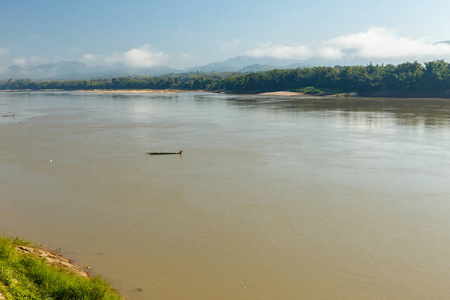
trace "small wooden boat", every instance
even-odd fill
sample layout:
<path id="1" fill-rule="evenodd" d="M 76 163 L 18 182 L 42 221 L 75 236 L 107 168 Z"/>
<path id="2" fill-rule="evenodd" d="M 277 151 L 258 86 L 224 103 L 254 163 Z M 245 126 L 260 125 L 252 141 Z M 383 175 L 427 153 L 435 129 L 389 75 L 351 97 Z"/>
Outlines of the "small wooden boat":
<path id="1" fill-rule="evenodd" d="M 181 155 L 183 151 L 181 150 L 178 152 L 147 152 L 147 154 L 152 155 L 172 155 L 177 154 Z"/>

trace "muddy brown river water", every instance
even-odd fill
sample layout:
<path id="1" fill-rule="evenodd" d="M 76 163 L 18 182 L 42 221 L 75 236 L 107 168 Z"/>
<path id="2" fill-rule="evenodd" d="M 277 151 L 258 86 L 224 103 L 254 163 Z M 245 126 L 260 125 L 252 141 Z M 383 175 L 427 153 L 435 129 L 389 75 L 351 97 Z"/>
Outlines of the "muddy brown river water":
<path id="1" fill-rule="evenodd" d="M 60 248 L 63 255 L 105 277 L 128 299 L 449 299 L 450 293 L 450 100 L 433 99 L 357 99 L 237 96 L 202 93 L 158 94 L 87 94 L 71 92 L 0 92 L 0 115 L 14 113 L 15 117 L 0 117 L 0 231 L 41 243 L 50 248 Z M 183 155 L 149 156 L 145 152 L 173 152 L 184 150 Z"/>

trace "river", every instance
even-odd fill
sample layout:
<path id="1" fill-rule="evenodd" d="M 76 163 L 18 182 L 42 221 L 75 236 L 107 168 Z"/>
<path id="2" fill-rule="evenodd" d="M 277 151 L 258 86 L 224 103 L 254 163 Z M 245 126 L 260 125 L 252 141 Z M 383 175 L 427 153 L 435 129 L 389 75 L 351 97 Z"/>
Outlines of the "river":
<path id="1" fill-rule="evenodd" d="M 64 256 L 104 277 L 128 299 L 448 299 L 450 291 L 450 101 L 435 99 L 407 99 L 309 98 L 227 95 L 204 93 L 156 94 L 94 94 L 71 92 L 0 92 L 0 113 L 16 116 L 0 118 L 0 231 L 59 249 Z M 184 151 L 182 155 L 150 156 L 145 152 Z"/>

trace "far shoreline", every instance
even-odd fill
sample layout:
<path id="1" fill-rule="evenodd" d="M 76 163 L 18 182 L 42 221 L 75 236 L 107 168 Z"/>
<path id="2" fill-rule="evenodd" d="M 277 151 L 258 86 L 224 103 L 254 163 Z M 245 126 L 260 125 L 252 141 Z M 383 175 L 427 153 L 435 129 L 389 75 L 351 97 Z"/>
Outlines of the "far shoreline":
<path id="1" fill-rule="evenodd" d="M 9 89 L 5 90 L 0 90 L 0 92 L 75 92 L 82 93 L 105 94 L 115 94 L 134 93 L 138 94 L 142 93 L 155 94 L 172 94 L 192 92 L 196 92 L 217 93 L 213 91 L 197 90 L 190 90 L 168 89 L 122 89 L 118 90 L 112 89 L 95 89 L 89 90 L 83 89 L 79 90 L 63 89 L 35 89 L 37 90 L 29 89 Z"/>
<path id="2" fill-rule="evenodd" d="M 92 94 L 167 94 L 190 93 L 211 93 L 244 96 L 267 96 L 282 97 L 309 98 L 354 98 L 369 99 L 373 98 L 382 99 L 433 99 L 450 100 L 450 91 L 444 93 L 424 94 L 407 94 L 395 92 L 375 92 L 371 94 L 359 94 L 355 92 L 341 93 L 333 93 L 323 92 L 315 94 L 303 93 L 304 92 L 286 90 L 276 91 L 267 91 L 261 92 L 257 91 L 247 92 L 216 91 L 202 90 L 191 90 L 169 89 L 97 89 L 81 89 L 77 90 L 65 89 L 8 89 L 4 90 L 0 90 L 0 92 L 53 92 L 72 92 Z"/>
<path id="3" fill-rule="evenodd" d="M 0 90 L 0 92 L 75 92 L 80 93 L 103 94 L 166 94 L 189 93 L 210 93 L 234 95 L 266 96 L 299 97 L 316 97 L 320 98 L 325 97 L 361 97 L 356 93 L 338 93 L 334 94 L 330 93 L 316 94 L 309 94 L 285 90 L 279 91 L 273 91 L 257 92 L 257 91 L 246 93 L 223 91 L 194 90 L 166 89 L 117 89 L 119 90 L 111 89 L 91 89 L 93 90 L 85 89 L 76 90 L 62 89 L 40 89 L 36 90 L 30 89 L 17 89 L 13 90 L 9 89 L 10 90 Z"/>

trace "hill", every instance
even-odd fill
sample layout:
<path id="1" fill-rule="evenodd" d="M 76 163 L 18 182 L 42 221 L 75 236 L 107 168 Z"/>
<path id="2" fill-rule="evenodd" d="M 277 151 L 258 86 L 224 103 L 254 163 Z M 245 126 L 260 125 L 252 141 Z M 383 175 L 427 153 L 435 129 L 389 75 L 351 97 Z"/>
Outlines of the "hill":
<path id="1" fill-rule="evenodd" d="M 26 78 L 36 80 L 48 79 L 49 80 L 64 80 L 87 79 L 109 78 L 131 76 L 142 76 L 146 75 L 155 76 L 172 73 L 180 72 L 181 71 L 165 66 L 161 66 L 150 68 L 135 68 L 119 67 L 91 66 L 80 62 L 72 61 L 63 61 L 61 62 L 44 64 L 33 66 L 23 66 L 15 65 L 7 68 L 0 73 L 0 80 L 11 79 L 22 79 Z"/>

